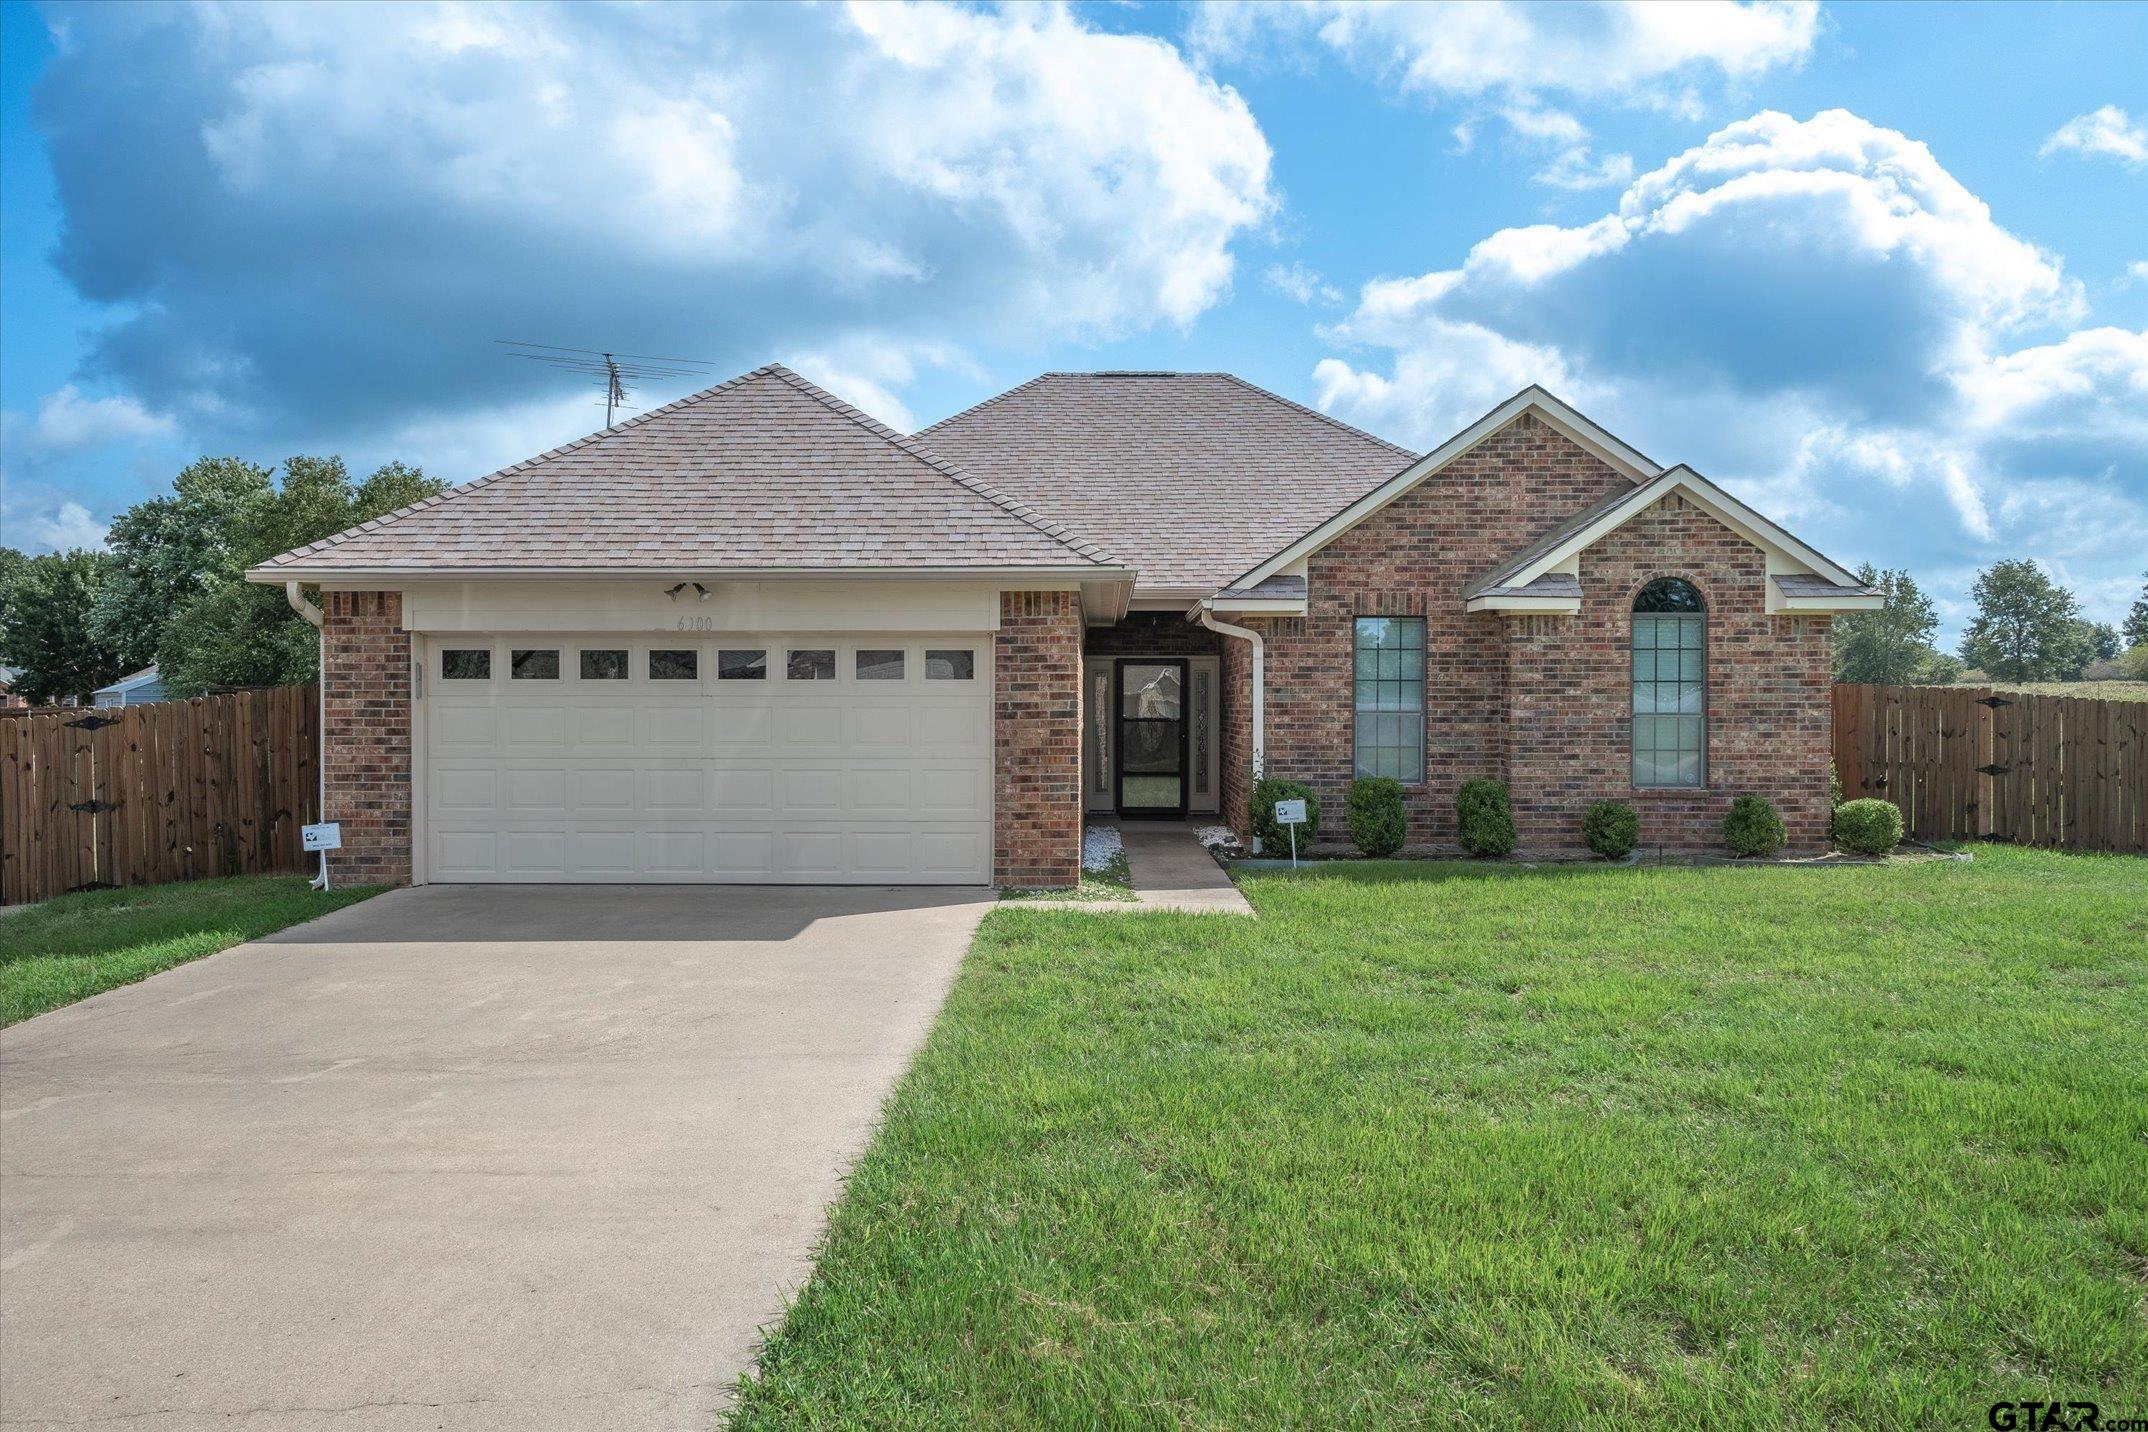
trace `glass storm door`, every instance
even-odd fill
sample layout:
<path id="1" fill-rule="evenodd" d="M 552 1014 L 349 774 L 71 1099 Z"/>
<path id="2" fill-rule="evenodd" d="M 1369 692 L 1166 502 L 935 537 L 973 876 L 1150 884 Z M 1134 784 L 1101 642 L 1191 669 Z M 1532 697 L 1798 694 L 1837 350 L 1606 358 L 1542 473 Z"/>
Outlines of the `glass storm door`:
<path id="1" fill-rule="evenodd" d="M 1117 662 L 1118 774 L 1116 810 L 1123 817 L 1175 818 L 1185 815 L 1187 796 L 1187 663 L 1183 660 L 1124 660 Z"/>

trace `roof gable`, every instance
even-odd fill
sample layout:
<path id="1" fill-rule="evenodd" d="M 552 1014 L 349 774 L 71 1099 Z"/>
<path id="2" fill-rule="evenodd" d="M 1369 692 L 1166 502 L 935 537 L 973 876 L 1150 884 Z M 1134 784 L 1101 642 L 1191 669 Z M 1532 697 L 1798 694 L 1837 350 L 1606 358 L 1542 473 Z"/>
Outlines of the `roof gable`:
<path id="1" fill-rule="evenodd" d="M 1496 589 L 1525 588 L 1675 492 L 1756 546 L 1775 551 L 1837 587 L 1864 589 L 1855 575 L 1683 464 L 1626 493 L 1616 495 L 1574 516 L 1474 584 L 1464 595 L 1475 598 Z"/>
<path id="2" fill-rule="evenodd" d="M 778 365 L 769 365 L 452 490 L 271 559 L 250 573 L 263 580 L 354 572 L 456 575 L 556 572 L 1059 569 L 1093 575 L 1114 565 L 1100 548 Z"/>
<path id="3" fill-rule="evenodd" d="M 1537 384 L 1522 390 L 1392 476 L 1239 575 L 1230 585 L 1239 589 L 1256 585 L 1340 537 L 1526 414 L 1530 414 L 1634 482 L 1644 483 L 1662 473 L 1663 468 Z"/>

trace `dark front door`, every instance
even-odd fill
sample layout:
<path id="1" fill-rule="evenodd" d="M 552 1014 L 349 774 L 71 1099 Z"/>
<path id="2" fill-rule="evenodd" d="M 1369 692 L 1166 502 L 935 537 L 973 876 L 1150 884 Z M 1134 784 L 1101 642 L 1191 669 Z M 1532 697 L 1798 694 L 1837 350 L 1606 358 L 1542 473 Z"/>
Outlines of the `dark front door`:
<path id="1" fill-rule="evenodd" d="M 1120 659 L 1116 665 L 1117 772 L 1116 809 L 1122 817 L 1176 818 L 1184 815 L 1187 802 L 1187 663 L 1183 660 Z"/>

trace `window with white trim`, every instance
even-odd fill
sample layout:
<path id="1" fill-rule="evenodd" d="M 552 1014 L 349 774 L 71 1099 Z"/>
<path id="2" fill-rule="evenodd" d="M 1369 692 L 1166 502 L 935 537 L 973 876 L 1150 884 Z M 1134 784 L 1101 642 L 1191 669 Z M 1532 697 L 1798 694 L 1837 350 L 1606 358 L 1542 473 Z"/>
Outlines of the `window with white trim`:
<path id="1" fill-rule="evenodd" d="M 1387 776 L 1410 785 L 1425 779 L 1424 670 L 1424 619 L 1417 617 L 1360 617 L 1354 621 L 1354 770 L 1358 776 Z"/>
<path id="2" fill-rule="evenodd" d="M 1690 583 L 1672 577 L 1651 581 L 1636 598 L 1632 614 L 1631 653 L 1632 719 L 1632 783 L 1639 788 L 1699 788 L 1705 784 L 1706 722 L 1706 613 L 1701 595 Z"/>

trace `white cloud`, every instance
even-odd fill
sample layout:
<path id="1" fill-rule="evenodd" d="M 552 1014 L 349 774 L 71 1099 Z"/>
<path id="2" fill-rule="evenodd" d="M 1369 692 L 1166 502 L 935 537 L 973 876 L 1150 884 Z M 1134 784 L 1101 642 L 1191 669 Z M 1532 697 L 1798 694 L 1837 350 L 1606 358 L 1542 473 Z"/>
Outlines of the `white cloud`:
<path id="1" fill-rule="evenodd" d="M 61 265 L 87 297 L 130 307 L 93 360 L 155 409 L 259 436 L 341 440 L 491 407 L 511 416 L 542 395 L 536 369 L 499 360 L 496 337 L 690 355 L 743 369 L 785 350 L 839 355 L 853 342 L 908 343 L 920 330 L 963 345 L 1039 335 L 1105 338 L 1190 322 L 1229 294 L 1238 244 L 1274 213 L 1269 145 L 1244 101 L 1161 40 L 1099 31 L 1065 7 L 964 8 L 898 4 L 750 7 L 408 4 L 403 6 L 93 7 L 70 14 L 67 41 L 41 86 L 41 113 L 67 209 Z M 110 74 L 156 72 L 157 85 L 118 90 Z"/>
<path id="2" fill-rule="evenodd" d="M 2137 560 L 2122 542 L 2148 532 L 2148 334 L 2079 324 L 2086 299 L 2055 257 L 2011 233 L 1919 143 L 1843 111 L 1799 121 L 1768 112 L 1726 127 L 1629 185 L 1613 211 L 1585 224 L 1512 227 L 1485 236 L 1456 267 L 1367 284 L 1349 317 L 1322 332 L 1340 350 L 1313 371 L 1321 406 L 1396 438 L 1427 447 L 1528 382 L 1543 382 L 1665 461 L 1689 460 L 1845 558 L 1934 567 L 2029 554 L 2080 574 L 2084 600 Z"/>
<path id="3" fill-rule="evenodd" d="M 60 551 L 81 548 L 100 548 L 104 544 L 107 526 L 78 501 L 61 496 L 46 488 L 22 483 L 9 476 L 0 476 L 0 544 L 29 552 Z"/>
<path id="4" fill-rule="evenodd" d="M 2105 105 L 2096 110 L 2071 119 L 2048 137 L 2038 153 L 2046 157 L 2060 151 L 2072 151 L 2087 155 L 2113 158 L 2130 167 L 2148 166 L 2148 123 L 2134 119 L 2116 105 Z"/>
<path id="5" fill-rule="evenodd" d="M 1344 0 L 1302 0 L 1277 5 L 1210 4 L 1198 10 L 1191 33 L 1196 49 L 1218 59 L 1247 59 L 1268 37 L 1296 43 L 1308 37 L 1409 92 L 1451 96 L 1552 91 L 1583 97 L 1677 105 L 1685 98 L 1682 87 L 1704 77 L 1741 79 L 1803 62 L 1818 35 L 1818 0 L 1680 0 L 1634 0 L 1583 7 L 1490 3 L 1367 4 Z"/>
<path id="6" fill-rule="evenodd" d="M 148 411 L 134 398 L 125 396 L 87 397 L 73 384 L 67 384 L 41 398 L 31 438 L 42 450 L 53 451 L 170 435 L 175 427 L 169 416 Z"/>
<path id="7" fill-rule="evenodd" d="M 1197 10 L 1189 34 L 1195 50 L 1213 63 L 1254 63 L 1316 45 L 1401 92 L 1431 103 L 1457 103 L 1470 112 L 1454 128 L 1458 153 L 1474 147 L 1479 120 L 1495 116 L 1520 145 L 1552 155 L 1534 175 L 1537 182 L 1568 190 L 1616 186 L 1630 179 L 1634 165 L 1629 155 L 1591 156 L 1587 128 L 1568 111 L 1547 104 L 1543 96 L 1652 108 L 1697 118 L 1705 90 L 1803 63 L 1820 30 L 1818 0 L 1683 0 L 1623 0 L 1599 5 L 1539 5 L 1483 0 L 1479 3 L 1373 4 L 1355 0 L 1297 0 L 1281 4 L 1212 3 Z"/>
<path id="8" fill-rule="evenodd" d="M 1342 301 L 1343 294 L 1317 271 L 1309 268 L 1300 261 L 1294 261 L 1287 266 L 1279 263 L 1269 265 L 1262 278 L 1267 286 L 1301 304 L 1334 304 Z"/>

